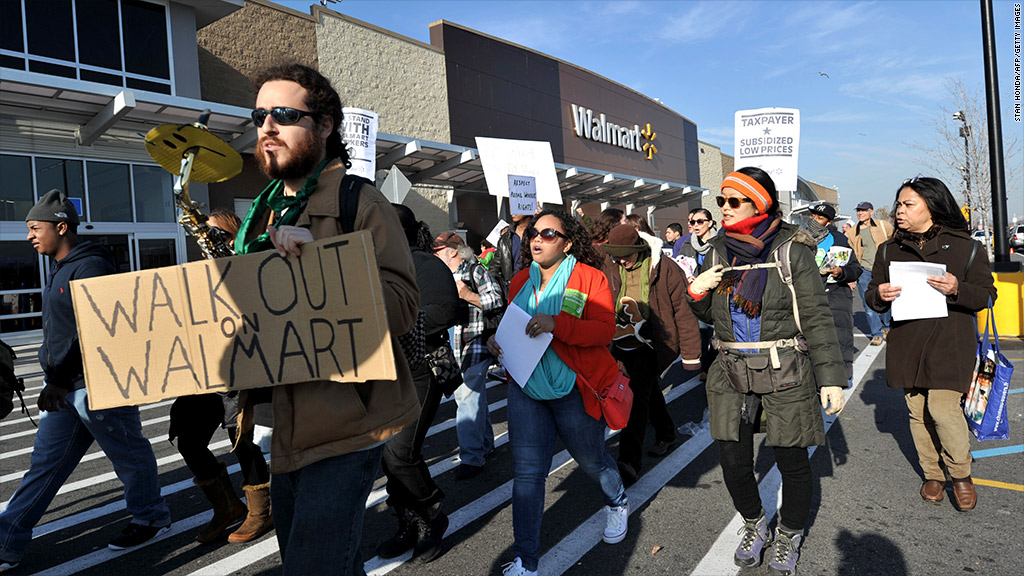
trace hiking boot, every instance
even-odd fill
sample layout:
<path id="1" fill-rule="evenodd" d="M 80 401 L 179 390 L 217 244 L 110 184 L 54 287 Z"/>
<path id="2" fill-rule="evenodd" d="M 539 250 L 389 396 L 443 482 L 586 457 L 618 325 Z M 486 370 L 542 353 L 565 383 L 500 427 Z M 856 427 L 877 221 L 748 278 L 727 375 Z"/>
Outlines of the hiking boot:
<path id="1" fill-rule="evenodd" d="M 770 555 L 769 574 L 776 576 L 792 576 L 797 574 L 797 564 L 799 557 L 799 551 L 803 538 L 802 532 L 792 532 L 777 527 L 773 548 Z"/>
<path id="2" fill-rule="evenodd" d="M 122 532 L 121 534 L 110 541 L 108 548 L 112 550 L 123 550 L 139 546 L 169 531 L 170 529 L 170 524 L 161 527 L 151 526 L 146 526 L 134 523 L 130 523 Z"/>
<path id="3" fill-rule="evenodd" d="M 440 502 L 432 506 L 427 514 L 411 513 L 416 526 L 417 536 L 414 549 L 414 558 L 421 563 L 428 563 L 440 556 L 443 551 L 443 538 L 449 524 L 448 516 L 442 511 Z"/>
<path id="4" fill-rule="evenodd" d="M 770 542 L 768 535 L 767 522 L 763 508 L 756 519 L 743 519 L 743 525 L 738 532 L 742 537 L 741 541 L 735 552 L 734 562 L 737 566 L 746 567 L 755 567 L 760 565 L 762 561 L 763 548 Z"/>
<path id="5" fill-rule="evenodd" d="M 605 506 L 606 516 L 606 526 L 604 530 L 603 537 L 604 542 L 614 544 L 622 541 L 625 537 L 627 532 L 628 518 L 628 505 L 624 504 L 621 506 L 615 507 Z"/>
<path id="6" fill-rule="evenodd" d="M 871 346 L 881 346 L 883 342 L 883 337 L 879 336 L 876 336 L 871 338 L 870 343 Z"/>
<path id="7" fill-rule="evenodd" d="M 522 565 L 520 558 L 516 557 L 514 561 L 503 565 L 503 569 L 502 576 L 537 576 L 538 572 L 525 569 Z"/>
<path id="8" fill-rule="evenodd" d="M 199 530 L 195 538 L 198 543 L 210 543 L 219 539 L 227 528 L 233 523 L 239 520 L 246 513 L 246 507 L 235 493 L 225 465 L 221 462 L 219 475 L 209 480 L 193 479 L 194 484 L 200 488 L 212 506 L 214 514 L 210 521 Z"/>
<path id="9" fill-rule="evenodd" d="M 260 485 L 244 485 L 243 490 L 246 495 L 247 516 L 245 520 L 237 530 L 228 536 L 228 542 L 233 543 L 245 543 L 253 540 L 270 530 L 273 526 L 268 482 Z"/>
<path id="10" fill-rule="evenodd" d="M 377 551 L 378 556 L 385 559 L 389 559 L 397 557 L 414 548 L 417 542 L 418 536 L 418 531 L 417 526 L 413 521 L 412 513 L 405 508 L 395 507 L 393 510 L 398 520 L 399 525 L 395 535 L 378 546 Z"/>
<path id="11" fill-rule="evenodd" d="M 890 330 L 888 329 L 882 329 L 882 338 L 887 341 L 887 337 Z"/>

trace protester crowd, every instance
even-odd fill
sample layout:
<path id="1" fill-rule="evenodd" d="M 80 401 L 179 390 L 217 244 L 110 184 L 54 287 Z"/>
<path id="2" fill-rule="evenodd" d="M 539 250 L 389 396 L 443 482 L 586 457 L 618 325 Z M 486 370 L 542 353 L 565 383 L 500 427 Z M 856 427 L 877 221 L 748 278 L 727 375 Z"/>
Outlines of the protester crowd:
<path id="1" fill-rule="evenodd" d="M 857 204 L 857 222 L 837 231 L 833 205 L 816 204 L 803 228 L 783 220 L 775 184 L 765 171 L 747 167 L 726 175 L 717 197 L 721 220 L 702 207 L 689 212 L 686 234 L 680 222 L 667 225 L 662 242 L 645 219 L 609 207 L 593 219 L 549 209 L 514 217 L 493 246 L 484 242 L 479 255 L 453 230 L 436 235 L 406 206 L 389 204 L 370 182 L 346 174 L 350 163 L 337 129 L 341 122 L 341 100 L 324 76 L 302 65 L 279 65 L 259 73 L 253 121 L 257 129 L 256 160 L 271 181 L 242 221 L 220 212 L 209 223 L 233 236 L 236 253 L 300 254 L 303 244 L 355 230 L 372 231 L 398 377 L 365 385 L 312 381 L 260 390 L 180 397 L 171 409 L 170 435 L 214 515 L 195 535 L 197 542 L 247 542 L 275 529 L 284 574 L 365 574 L 359 550 L 365 501 L 381 466 L 397 531 L 376 547 L 382 559 L 410 553 L 421 563 L 444 554 L 445 495 L 430 476 L 421 448 L 443 397 L 455 397 L 460 483 L 482 474 L 495 443 L 486 398 L 487 380 L 498 376 L 508 384 L 508 428 L 513 467 L 513 549 L 502 574 L 516 576 L 538 574 L 546 481 L 557 438 L 601 491 L 606 519 L 601 538 L 612 545 L 626 538 L 629 510 L 626 489 L 643 475 L 645 458 L 664 458 L 678 442 L 663 392 L 667 370 L 678 362 L 685 376 L 706 381 L 711 437 L 716 441 L 728 495 L 743 520 L 733 561 L 741 567 L 767 564 L 772 574 L 796 574 L 815 486 L 807 448 L 825 443 L 823 416 L 841 413 L 852 377 L 853 337 L 852 287 L 856 287 L 868 313 L 870 345 L 888 344 L 901 352 L 886 357 L 890 386 L 904 390 L 924 479 L 922 499 L 941 501 L 948 472 L 961 510 L 976 506 L 965 423 L 957 408 L 971 372 L 968 346 L 922 347 L 923 335 L 936 329 L 969 341 L 973 316 L 995 295 L 985 250 L 971 252 L 965 224 L 942 181 L 918 177 L 896 189 L 895 225 L 876 218 L 871 202 Z M 77 235 L 78 217 L 64 190 L 45 194 L 26 217 L 32 247 L 54 263 L 43 296 L 44 339 L 39 355 L 46 382 L 38 401 L 40 416 L 30 468 L 0 516 L 0 572 L 29 566 L 32 529 L 95 439 L 114 465 L 133 520 L 109 545 L 114 549 L 134 548 L 168 531 L 172 516 L 160 494 L 153 451 L 141 433 L 138 408 L 89 409 L 68 282 L 116 272 L 109 252 Z M 948 298 L 949 318 L 892 322 L 888 310 L 901 289 L 888 281 L 889 261 L 942 261 L 948 273 L 928 282 Z M 498 341 L 496 330 L 510 310 L 527 317 L 521 338 L 551 338 L 529 377 L 517 381 L 501 364 L 519 351 Z M 754 476 L 755 435 L 763 434 L 782 476 L 780 519 L 771 531 Z M 207 448 L 218 426 L 225 429 L 243 473 L 243 504 L 226 469 Z M 273 412 L 269 465 L 253 438 L 254 416 L 261 406 Z M 622 429 L 614 458 L 605 444 L 605 430 Z"/>

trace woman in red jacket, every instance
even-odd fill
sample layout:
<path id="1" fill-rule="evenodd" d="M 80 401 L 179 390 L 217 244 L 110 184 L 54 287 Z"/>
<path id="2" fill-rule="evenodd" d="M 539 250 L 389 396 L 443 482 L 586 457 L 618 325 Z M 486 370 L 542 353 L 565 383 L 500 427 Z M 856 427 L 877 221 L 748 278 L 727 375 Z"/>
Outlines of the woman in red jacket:
<path id="1" fill-rule="evenodd" d="M 602 258 L 593 248 L 584 227 L 563 211 L 543 211 L 533 219 L 525 235 L 522 258 L 525 268 L 511 279 L 510 300 L 532 316 L 526 327 L 528 337 L 550 332 L 554 338 L 527 382 L 511 382 L 508 394 L 509 439 L 514 462 L 513 507 L 514 561 L 504 566 L 504 576 L 537 575 L 546 478 L 550 469 L 557 434 L 580 467 L 602 487 L 607 513 L 604 542 L 619 543 L 626 535 L 628 510 L 625 491 L 614 460 L 605 448 L 605 426 L 598 403 L 589 389 L 605 390 L 617 377 L 617 366 L 608 349 L 614 329 L 612 298 L 601 267 Z M 502 357 L 502 350 L 492 336 L 487 346 L 496 357 Z"/>

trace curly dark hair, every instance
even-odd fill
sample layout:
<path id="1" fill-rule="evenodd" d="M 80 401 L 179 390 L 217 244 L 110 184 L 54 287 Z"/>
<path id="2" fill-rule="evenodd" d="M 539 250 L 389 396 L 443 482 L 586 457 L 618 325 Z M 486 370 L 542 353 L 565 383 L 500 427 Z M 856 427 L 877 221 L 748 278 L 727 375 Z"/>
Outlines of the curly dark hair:
<path id="1" fill-rule="evenodd" d="M 604 256 L 595 249 L 590 240 L 590 236 L 585 226 L 566 212 L 561 210 L 544 210 L 531 219 L 529 227 L 533 227 L 540 218 L 546 215 L 551 215 L 559 219 L 566 235 L 572 243 L 572 247 L 569 252 L 580 262 L 601 270 L 604 262 Z M 522 265 L 520 269 L 526 269 L 532 262 L 532 254 L 529 241 L 524 237 L 521 249 L 521 259 Z"/>
<path id="2" fill-rule="evenodd" d="M 602 243 L 606 241 L 611 230 L 613 228 L 621 223 L 624 211 L 614 208 L 607 208 L 600 213 L 590 232 L 590 238 L 593 243 Z"/>
<path id="3" fill-rule="evenodd" d="M 895 217 L 900 192 L 905 188 L 911 189 L 923 199 L 931 215 L 933 223 L 954 230 L 969 231 L 968 224 L 948 187 L 940 179 L 929 177 L 916 177 L 905 182 L 897 189 L 892 211 L 893 217 Z"/>
<path id="4" fill-rule="evenodd" d="M 326 158 L 339 158 L 347 169 L 351 167 L 349 155 L 340 133 L 343 121 L 343 114 L 340 96 L 331 85 L 329 80 L 316 70 L 307 66 L 296 63 L 285 63 L 271 66 L 262 70 L 255 75 L 253 82 L 256 93 L 266 83 L 272 81 L 289 81 L 297 83 L 307 91 L 306 105 L 318 121 L 329 120 L 332 126 L 332 130 L 326 142 Z"/>

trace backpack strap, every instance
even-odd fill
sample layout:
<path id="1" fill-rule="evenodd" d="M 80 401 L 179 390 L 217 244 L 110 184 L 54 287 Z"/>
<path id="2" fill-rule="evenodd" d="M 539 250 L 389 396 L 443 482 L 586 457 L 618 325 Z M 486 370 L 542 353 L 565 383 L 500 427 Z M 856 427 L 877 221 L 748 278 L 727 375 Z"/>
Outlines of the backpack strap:
<path id="1" fill-rule="evenodd" d="M 793 281 L 791 268 L 790 251 L 793 242 L 790 240 L 783 244 L 775 254 L 776 260 L 778 263 L 778 270 L 780 277 L 791 293 L 794 318 L 799 334 L 803 333 L 799 314 L 797 297 Z"/>
<path id="2" fill-rule="evenodd" d="M 352 174 L 346 174 L 343 178 L 339 187 L 340 222 L 342 233 L 345 234 L 353 232 L 361 187 L 365 184 L 371 184 L 368 179 Z"/>

